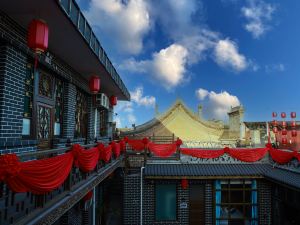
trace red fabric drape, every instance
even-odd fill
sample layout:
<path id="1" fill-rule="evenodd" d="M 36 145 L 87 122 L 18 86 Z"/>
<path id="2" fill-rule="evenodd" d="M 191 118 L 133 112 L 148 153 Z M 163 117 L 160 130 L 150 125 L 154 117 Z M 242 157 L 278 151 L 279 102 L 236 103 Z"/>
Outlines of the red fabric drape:
<path id="1" fill-rule="evenodd" d="M 21 163 L 17 161 L 13 162 L 11 159 L 8 165 L 1 164 L 2 167 L 7 167 L 7 170 L 13 169 L 13 167 L 17 167 L 13 171 L 8 173 L 4 170 L 1 170 L 0 177 L 6 182 L 10 189 L 14 192 L 30 192 L 36 194 L 43 194 L 51 191 L 61 186 L 68 176 L 72 168 L 73 162 L 74 157 L 72 151 L 58 156 L 47 159 L 37 160 L 30 161 Z"/>
<path id="2" fill-rule="evenodd" d="M 290 152 L 277 149 L 275 149 L 271 148 L 270 150 L 269 148 L 269 152 L 271 156 L 274 161 L 280 164 L 284 164 L 289 162 L 295 155 L 295 153 L 294 152 Z"/>
<path id="3" fill-rule="evenodd" d="M 119 143 L 120 145 L 121 152 L 125 152 L 126 150 L 126 142 L 123 140 L 122 139 Z"/>
<path id="4" fill-rule="evenodd" d="M 256 148 L 254 149 L 231 149 L 227 150 L 227 153 L 232 157 L 244 162 L 255 162 L 260 160 L 265 156 L 268 151 L 268 148 Z"/>
<path id="5" fill-rule="evenodd" d="M 143 141 L 143 140 L 128 139 L 127 142 L 131 147 L 132 149 L 137 151 L 141 151 L 145 149 L 145 145 Z"/>
<path id="6" fill-rule="evenodd" d="M 112 151 L 115 157 L 118 158 L 120 155 L 121 150 L 120 145 L 120 143 L 113 142 L 111 143 L 112 149 Z"/>
<path id="7" fill-rule="evenodd" d="M 112 149 L 111 145 L 105 147 L 101 142 L 100 144 L 97 145 L 99 146 L 97 146 L 100 152 L 100 154 L 99 159 L 100 159 L 107 163 L 108 162 L 110 161 L 112 154 Z"/>
<path id="8" fill-rule="evenodd" d="M 203 149 L 199 149 L 193 148 L 195 149 L 187 148 L 181 148 L 181 153 L 184 154 L 199 158 L 208 158 L 206 159 L 213 158 L 217 158 L 224 154 L 224 149 L 213 150 Z"/>
<path id="9" fill-rule="evenodd" d="M 86 150 L 79 145 L 77 144 L 76 144 L 72 146 L 72 150 L 71 150 L 75 158 L 75 166 L 79 167 L 83 172 L 89 172 L 95 169 L 96 166 L 99 160 L 100 153 L 98 149 L 96 147 Z"/>
<path id="10" fill-rule="evenodd" d="M 150 142 L 148 145 L 149 151 L 151 151 L 155 156 L 164 157 L 168 157 L 172 155 L 176 152 L 176 148 L 177 148 L 176 144 L 157 144 Z"/>

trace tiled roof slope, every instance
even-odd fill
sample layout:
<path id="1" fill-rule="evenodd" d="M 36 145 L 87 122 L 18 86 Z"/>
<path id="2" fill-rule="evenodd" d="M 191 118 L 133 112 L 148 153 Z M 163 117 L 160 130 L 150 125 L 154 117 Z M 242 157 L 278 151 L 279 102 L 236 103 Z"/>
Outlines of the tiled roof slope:
<path id="1" fill-rule="evenodd" d="M 300 189 L 300 173 L 272 167 L 270 164 L 148 164 L 145 169 L 144 174 L 146 178 L 165 177 L 171 178 L 174 177 L 185 177 L 191 179 L 196 178 L 194 179 L 200 178 L 204 179 L 208 177 L 212 178 L 215 177 L 240 177 L 238 176 L 247 177 L 259 177 L 284 184 L 294 188 Z"/>

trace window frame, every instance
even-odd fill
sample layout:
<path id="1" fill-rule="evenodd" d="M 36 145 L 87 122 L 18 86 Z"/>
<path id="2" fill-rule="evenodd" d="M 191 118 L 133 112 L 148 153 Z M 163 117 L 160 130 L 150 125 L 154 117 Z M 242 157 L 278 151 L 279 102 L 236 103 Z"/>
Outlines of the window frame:
<path id="1" fill-rule="evenodd" d="M 252 188 L 253 181 L 254 182 L 258 182 L 255 180 L 248 179 L 238 180 L 229 179 L 223 180 L 217 180 L 220 181 L 220 189 L 216 189 L 216 182 L 214 185 L 214 214 L 215 220 L 214 220 L 216 225 L 221 224 L 222 219 L 223 221 L 227 221 L 242 220 L 244 221 L 249 220 L 251 224 L 258 224 L 259 220 L 258 215 L 258 192 L 257 183 L 256 184 L 256 188 Z M 218 219 L 216 214 L 217 208 L 217 206 L 219 206 L 221 211 L 223 205 L 224 206 L 242 206 L 243 208 L 243 217 L 237 218 L 231 218 L 229 213 L 227 218 L 223 217 L 220 216 Z M 232 191 L 243 191 L 243 198 L 242 202 L 231 202 L 231 195 Z M 246 206 L 249 206 L 252 211 L 253 207 L 257 208 L 256 209 L 256 218 L 248 218 L 246 215 Z M 250 191 L 251 197 L 252 200 L 252 194 L 256 192 L 256 203 L 254 204 L 251 202 L 246 202 L 246 197 L 245 199 L 246 193 L 245 195 L 246 191 Z M 225 191 L 229 192 L 228 193 L 228 202 L 226 203 L 222 203 L 222 192 L 224 192 Z M 244 186 L 241 188 L 232 188 L 231 185 L 233 185 L 232 182 L 239 182 Z M 216 203 L 216 198 L 217 192 L 221 192 L 221 196 L 220 203 Z M 222 183 L 223 185 L 226 181 L 227 183 L 228 187 L 222 188 Z M 245 187 L 245 186 L 248 181 L 251 186 L 250 188 Z"/>
<path id="2" fill-rule="evenodd" d="M 155 183 L 154 192 L 154 200 L 155 198 L 154 205 L 154 221 L 157 222 L 174 222 L 178 221 L 178 191 L 178 187 L 176 183 Z M 175 188 L 175 205 L 176 203 L 175 210 L 175 219 L 170 220 L 164 219 L 158 219 L 157 216 L 157 190 L 158 186 L 174 186 Z"/>

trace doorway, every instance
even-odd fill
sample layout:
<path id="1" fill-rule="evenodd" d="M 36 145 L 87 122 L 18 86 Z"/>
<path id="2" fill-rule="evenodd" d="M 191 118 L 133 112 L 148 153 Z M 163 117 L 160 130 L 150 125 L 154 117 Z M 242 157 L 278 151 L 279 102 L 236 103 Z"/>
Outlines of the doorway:
<path id="1" fill-rule="evenodd" d="M 189 199 L 190 203 L 189 214 L 189 224 L 192 225 L 205 225 L 205 204 L 204 185 L 202 184 L 191 184 L 190 187 Z"/>

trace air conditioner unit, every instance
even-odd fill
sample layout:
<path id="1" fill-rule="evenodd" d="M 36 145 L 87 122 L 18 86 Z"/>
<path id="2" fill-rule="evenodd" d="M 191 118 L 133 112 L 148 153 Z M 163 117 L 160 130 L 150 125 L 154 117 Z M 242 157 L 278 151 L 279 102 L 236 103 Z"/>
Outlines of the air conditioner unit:
<path id="1" fill-rule="evenodd" d="M 107 96 L 103 93 L 100 93 L 96 95 L 96 107 L 99 108 L 103 107 L 104 108 L 109 109 L 109 100 Z"/>

